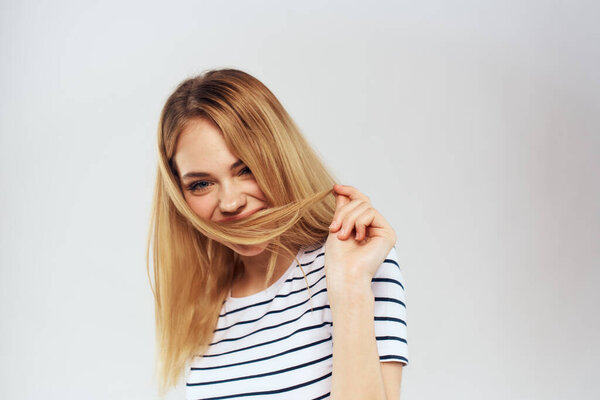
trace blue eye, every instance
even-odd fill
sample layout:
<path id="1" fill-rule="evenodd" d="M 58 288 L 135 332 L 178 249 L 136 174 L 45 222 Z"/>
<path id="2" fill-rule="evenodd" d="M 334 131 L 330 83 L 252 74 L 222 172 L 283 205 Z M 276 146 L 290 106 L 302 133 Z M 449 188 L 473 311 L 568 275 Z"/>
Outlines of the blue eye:
<path id="1" fill-rule="evenodd" d="M 203 180 L 201 181 L 195 181 L 188 185 L 187 189 L 192 192 L 201 192 L 207 190 L 210 186 L 214 184 L 213 182 Z M 239 171 L 238 175 L 243 175 L 252 174 L 252 171 L 247 167 L 245 167 Z"/>
<path id="2" fill-rule="evenodd" d="M 194 182 L 188 186 L 188 190 L 193 191 L 201 191 L 206 189 L 210 186 L 211 182 L 205 181 L 198 181 Z"/>

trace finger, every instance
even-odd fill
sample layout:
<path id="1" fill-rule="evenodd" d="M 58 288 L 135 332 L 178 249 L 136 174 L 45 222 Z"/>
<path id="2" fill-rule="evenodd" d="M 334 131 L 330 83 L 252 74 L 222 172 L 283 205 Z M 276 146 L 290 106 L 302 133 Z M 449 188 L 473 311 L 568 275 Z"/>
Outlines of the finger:
<path id="1" fill-rule="evenodd" d="M 344 214 L 339 216 L 343 219 L 341 219 L 342 228 L 338 234 L 338 239 L 345 240 L 349 238 L 355 228 L 356 221 L 359 216 L 370 208 L 369 204 L 361 200 L 355 200 L 348 204 L 344 209 Z"/>
<path id="2" fill-rule="evenodd" d="M 340 209 L 342 207 L 351 201 L 350 198 L 344 195 L 334 193 L 336 204 L 336 210 Z"/>
<path id="3" fill-rule="evenodd" d="M 355 229 L 356 233 L 355 238 L 358 241 L 364 240 L 367 236 L 367 228 L 371 225 L 375 218 L 376 214 L 376 210 L 371 207 L 369 207 L 362 213 L 358 216 L 355 222 Z"/>
<path id="4" fill-rule="evenodd" d="M 331 227 L 333 227 L 329 232 L 335 232 L 343 228 L 343 223 L 346 215 L 359 205 L 362 203 L 367 204 L 359 200 L 350 201 L 347 197 L 345 198 L 348 199 L 349 203 L 345 204 L 337 209 L 333 218 Z M 346 197 L 344 196 L 340 195 L 342 197 Z"/>
<path id="5" fill-rule="evenodd" d="M 348 197 L 334 193 L 336 203 L 336 207 L 334 215 L 332 222 L 330 226 L 330 232 L 334 232 L 340 228 L 341 228 L 341 222 L 340 224 L 341 219 L 339 217 L 340 210 L 341 210 L 351 201 Z"/>
<path id="6" fill-rule="evenodd" d="M 364 224 L 364 236 L 359 236 L 358 240 L 364 240 L 362 239 L 378 236 L 395 236 L 393 229 L 381 214 L 374 208 L 369 204 L 369 207 L 372 211 L 367 212 L 373 217 L 371 218 L 363 217 L 358 223 L 358 217 L 354 224 L 354 228 L 358 234 L 362 227 L 357 228 L 357 224 L 358 225 Z"/>
<path id="7" fill-rule="evenodd" d="M 351 200 L 360 199 L 366 202 L 370 203 L 369 197 L 365 195 L 353 186 L 336 184 L 334 186 L 334 192 L 337 193 L 342 194 L 350 198 Z"/>
<path id="8" fill-rule="evenodd" d="M 368 239 L 376 239 L 383 240 L 387 241 L 390 245 L 390 247 L 395 245 L 397 240 L 396 234 L 392 228 L 377 228 L 370 226 L 366 230 L 366 235 Z"/>

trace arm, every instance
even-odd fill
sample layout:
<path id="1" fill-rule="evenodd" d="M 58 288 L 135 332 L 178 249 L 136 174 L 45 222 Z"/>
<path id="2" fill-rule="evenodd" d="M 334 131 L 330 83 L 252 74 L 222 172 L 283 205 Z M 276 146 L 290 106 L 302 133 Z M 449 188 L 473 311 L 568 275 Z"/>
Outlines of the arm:
<path id="1" fill-rule="evenodd" d="M 400 393 L 402 376 L 403 368 L 404 364 L 400 362 L 382 362 L 381 365 L 383 378 L 386 391 L 386 398 L 389 400 L 400 400 Z"/>
<path id="2" fill-rule="evenodd" d="M 328 287 L 328 292 L 333 320 L 333 365 L 331 399 L 386 399 L 386 392 L 376 344 L 373 319 L 374 298 L 369 283 L 360 285 L 339 285 L 335 289 Z"/>
<path id="3" fill-rule="evenodd" d="M 333 365 L 331 399 L 377 399 L 398 400 L 400 396 L 400 388 L 403 364 L 399 362 L 380 362 L 376 343 L 373 320 L 374 316 L 373 311 L 374 298 L 371 290 L 370 283 L 361 285 L 342 285 L 328 292 L 333 320 Z"/>
<path id="4" fill-rule="evenodd" d="M 336 211 L 326 245 L 325 261 L 328 293 L 333 320 L 333 365 L 331 399 L 381 399 L 398 400 L 402 368 L 402 364 L 395 362 L 380 363 L 374 327 L 374 296 L 371 287 L 371 280 L 395 242 L 395 234 L 385 219 L 371 206 L 368 198 L 351 186 L 334 185 L 336 197 Z"/>

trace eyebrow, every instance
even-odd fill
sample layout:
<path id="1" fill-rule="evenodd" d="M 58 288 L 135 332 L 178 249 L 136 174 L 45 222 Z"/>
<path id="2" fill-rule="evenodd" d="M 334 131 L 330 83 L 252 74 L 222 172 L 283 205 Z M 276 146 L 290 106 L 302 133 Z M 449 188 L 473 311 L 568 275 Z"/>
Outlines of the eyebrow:
<path id="1" fill-rule="evenodd" d="M 182 177 L 182 181 L 191 178 L 203 178 L 208 177 L 211 175 L 209 173 L 201 172 L 188 172 Z M 238 159 L 237 161 L 230 166 L 230 171 L 232 171 L 238 167 L 242 165 L 244 165 L 244 163 L 242 160 Z"/>

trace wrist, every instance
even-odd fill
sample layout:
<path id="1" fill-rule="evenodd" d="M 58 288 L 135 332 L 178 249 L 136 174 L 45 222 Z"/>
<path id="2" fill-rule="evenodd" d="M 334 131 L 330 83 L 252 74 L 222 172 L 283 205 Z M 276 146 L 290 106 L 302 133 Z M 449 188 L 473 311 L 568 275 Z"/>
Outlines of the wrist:
<path id="1" fill-rule="evenodd" d="M 348 277 L 332 276 L 326 275 L 327 292 L 331 307 L 339 305 L 343 305 L 347 307 L 351 307 L 363 305 L 367 305 L 374 302 L 374 296 L 371 285 L 371 279 L 368 277 L 358 277 L 352 278 Z"/>
<path id="2" fill-rule="evenodd" d="M 355 288 L 358 290 L 366 288 L 370 288 L 372 278 L 364 269 L 359 266 L 335 264 L 326 264 L 326 277 L 328 286 L 344 288 L 344 289 Z"/>

